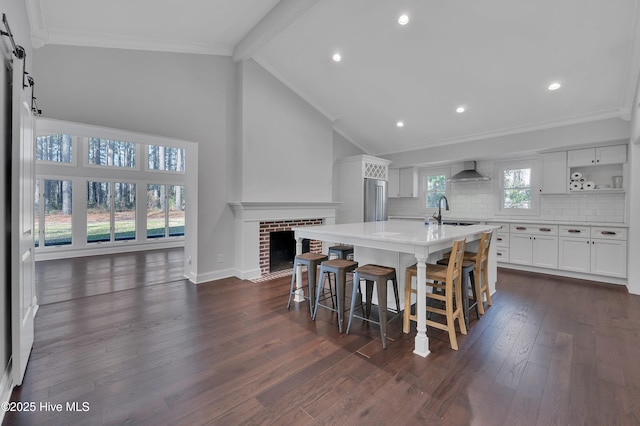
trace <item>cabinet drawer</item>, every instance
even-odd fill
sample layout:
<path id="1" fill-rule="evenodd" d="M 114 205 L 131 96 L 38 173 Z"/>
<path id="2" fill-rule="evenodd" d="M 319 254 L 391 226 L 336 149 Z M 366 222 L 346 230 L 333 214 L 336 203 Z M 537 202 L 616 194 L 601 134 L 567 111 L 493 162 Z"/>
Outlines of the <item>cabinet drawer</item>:
<path id="1" fill-rule="evenodd" d="M 591 227 L 591 238 L 605 239 L 618 240 L 627 240 L 627 228 L 602 227 L 596 226 L 598 227 Z"/>
<path id="2" fill-rule="evenodd" d="M 591 236 L 590 231 L 590 227 L 586 226 L 569 226 L 563 225 L 559 227 L 559 235 L 566 237 L 589 238 Z"/>
<path id="3" fill-rule="evenodd" d="M 496 234 L 496 246 L 499 247 L 509 247 L 509 232 L 499 231 Z"/>
<path id="4" fill-rule="evenodd" d="M 509 249 L 504 247 L 496 247 L 496 258 L 498 262 L 509 262 Z"/>
<path id="5" fill-rule="evenodd" d="M 523 224 L 512 224 L 510 230 L 510 232 L 514 234 L 525 234 L 548 235 L 558 235 L 558 226 L 556 225 Z"/>

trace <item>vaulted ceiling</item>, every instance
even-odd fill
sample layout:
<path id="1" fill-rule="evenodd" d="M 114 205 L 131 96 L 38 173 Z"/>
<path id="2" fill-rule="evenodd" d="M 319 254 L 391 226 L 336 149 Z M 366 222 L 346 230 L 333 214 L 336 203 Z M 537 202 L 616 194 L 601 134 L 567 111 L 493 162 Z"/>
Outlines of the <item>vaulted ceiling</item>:
<path id="1" fill-rule="evenodd" d="M 63 44 L 183 52 L 232 56 L 234 60 L 254 59 L 330 119 L 337 130 L 371 154 L 384 154 L 608 118 L 628 119 L 640 65 L 639 0 L 484 0 L 480 1 L 386 0 L 113 0 L 100 2 L 83 0 L 26 0 L 34 45 Z M 398 18 L 405 13 L 410 22 L 400 26 Z M 556 91 L 547 89 L 553 81 L 562 84 Z M 341 62 L 331 59 L 338 52 Z"/>

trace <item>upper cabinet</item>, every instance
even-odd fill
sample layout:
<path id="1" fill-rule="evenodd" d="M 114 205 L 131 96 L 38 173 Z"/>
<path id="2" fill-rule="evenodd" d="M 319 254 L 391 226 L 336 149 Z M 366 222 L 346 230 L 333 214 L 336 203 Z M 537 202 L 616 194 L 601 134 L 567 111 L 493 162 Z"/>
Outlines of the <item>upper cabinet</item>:
<path id="1" fill-rule="evenodd" d="M 567 152 L 565 151 L 541 154 L 542 166 L 540 194 L 553 194 L 566 193 L 567 189 Z"/>
<path id="2" fill-rule="evenodd" d="M 416 198 L 418 195 L 418 174 L 416 168 L 410 167 L 411 168 L 389 169 L 389 197 L 392 198 L 411 197 Z"/>
<path id="3" fill-rule="evenodd" d="M 576 167 L 613 164 L 621 164 L 627 162 L 627 145 L 613 145 L 615 146 L 610 146 L 572 150 L 568 151 L 568 155 L 567 159 L 568 163 L 568 167 Z"/>

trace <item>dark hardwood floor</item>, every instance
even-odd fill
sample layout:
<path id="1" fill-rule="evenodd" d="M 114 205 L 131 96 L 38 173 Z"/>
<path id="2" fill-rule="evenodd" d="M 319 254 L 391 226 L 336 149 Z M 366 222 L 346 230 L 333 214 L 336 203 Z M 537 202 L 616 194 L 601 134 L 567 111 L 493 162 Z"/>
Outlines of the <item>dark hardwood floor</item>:
<path id="1" fill-rule="evenodd" d="M 321 309 L 315 322 L 310 320 L 307 302 L 286 309 L 289 283 L 288 277 L 257 284 L 236 279 L 226 279 L 196 286 L 184 280 L 158 280 L 155 274 L 140 274 L 146 256 L 128 255 L 70 261 L 66 272 L 57 263 L 39 263 L 38 272 L 54 289 L 66 285 L 75 297 L 56 296 L 63 301 L 41 305 L 36 320 L 36 339 L 23 386 L 15 389 L 12 401 L 88 404 L 88 412 L 7 412 L 4 424 L 44 425 L 61 424 L 236 425 L 240 424 L 417 425 L 426 424 L 477 425 L 623 425 L 640 424 L 640 297 L 629 295 L 622 287 L 501 269 L 493 305 L 480 320 L 473 319 L 468 336 L 458 335 L 460 351 L 451 351 L 446 334 L 429 331 L 431 354 L 425 359 L 412 354 L 415 323 L 411 335 L 402 335 L 400 321 L 391 325 L 387 351 L 381 349 L 377 328 L 357 323 L 350 335 L 338 334 L 334 313 Z M 99 271 L 100 281 L 123 283 L 120 291 L 77 297 L 81 283 L 93 285 L 86 269 Z M 130 266 L 115 269 L 109 278 L 110 267 L 122 263 Z M 149 261 L 159 254 L 151 251 Z"/>

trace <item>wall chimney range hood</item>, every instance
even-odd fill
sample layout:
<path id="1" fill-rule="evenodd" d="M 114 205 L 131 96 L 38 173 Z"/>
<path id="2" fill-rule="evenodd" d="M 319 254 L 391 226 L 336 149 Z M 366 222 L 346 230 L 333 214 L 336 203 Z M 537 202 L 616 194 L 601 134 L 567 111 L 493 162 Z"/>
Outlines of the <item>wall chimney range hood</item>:
<path id="1" fill-rule="evenodd" d="M 476 161 L 468 161 L 463 163 L 464 170 L 447 179 L 447 181 L 452 182 L 473 182 L 490 181 L 490 178 L 482 175 L 476 171 Z"/>

